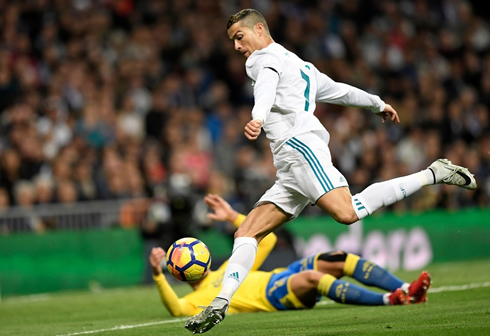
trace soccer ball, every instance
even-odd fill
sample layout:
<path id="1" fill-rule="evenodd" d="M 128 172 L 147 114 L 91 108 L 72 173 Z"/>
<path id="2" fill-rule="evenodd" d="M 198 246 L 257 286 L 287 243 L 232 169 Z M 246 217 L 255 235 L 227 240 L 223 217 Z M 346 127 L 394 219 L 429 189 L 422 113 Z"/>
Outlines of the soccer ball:
<path id="1" fill-rule="evenodd" d="M 179 281 L 188 282 L 196 281 L 201 279 L 208 273 L 211 263 L 211 255 L 206 245 L 201 241 L 195 238 L 187 237 L 178 240 L 171 245 L 167 252 L 166 261 L 169 272 Z"/>

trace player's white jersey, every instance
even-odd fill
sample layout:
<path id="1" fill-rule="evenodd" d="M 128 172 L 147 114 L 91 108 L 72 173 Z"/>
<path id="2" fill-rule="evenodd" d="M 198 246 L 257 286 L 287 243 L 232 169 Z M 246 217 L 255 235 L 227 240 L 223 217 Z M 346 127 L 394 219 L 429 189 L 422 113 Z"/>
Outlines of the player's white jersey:
<path id="1" fill-rule="evenodd" d="M 263 125 L 263 129 L 271 143 L 271 148 L 274 154 L 284 142 L 294 136 L 312 131 L 320 131 L 325 132 L 324 140 L 328 142 L 329 135 L 325 128 L 314 115 L 316 101 L 327 102 L 342 105 L 357 106 L 367 108 L 377 112 L 384 110 L 385 104 L 380 98 L 348 85 L 335 82 L 319 71 L 312 63 L 306 62 L 277 43 L 273 43 L 263 49 L 258 50 L 251 54 L 246 63 L 246 73 L 255 83 L 260 72 L 265 68 L 269 68 L 278 73 L 279 77 L 278 85 L 276 90 L 274 103 Z"/>

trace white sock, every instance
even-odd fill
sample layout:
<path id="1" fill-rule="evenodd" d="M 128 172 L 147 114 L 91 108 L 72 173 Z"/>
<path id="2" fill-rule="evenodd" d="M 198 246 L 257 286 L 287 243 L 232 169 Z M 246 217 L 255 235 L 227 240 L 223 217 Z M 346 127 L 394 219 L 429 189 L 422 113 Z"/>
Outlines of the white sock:
<path id="1" fill-rule="evenodd" d="M 435 173 L 433 170 L 428 168 L 429 169 L 422 170 L 422 171 L 418 173 L 419 178 L 420 178 L 423 185 L 424 186 L 436 184 L 436 180 Z"/>
<path id="2" fill-rule="evenodd" d="M 403 199 L 421 189 L 427 182 L 425 178 L 425 174 L 423 171 L 414 174 L 374 184 L 368 187 L 360 193 L 353 196 L 352 199 L 352 203 L 355 211 L 359 219 L 363 218 L 384 206 L 387 206 Z"/>
<path id="3" fill-rule="evenodd" d="M 383 301 L 384 305 L 391 305 L 389 298 L 391 294 L 392 293 L 385 293 L 383 296 Z"/>
<path id="4" fill-rule="evenodd" d="M 223 279 L 222 288 L 218 296 L 227 300 L 230 302 L 232 297 L 246 277 L 254 264 L 257 250 L 257 241 L 255 238 L 245 237 L 235 238 L 232 255 L 229 260 Z"/>

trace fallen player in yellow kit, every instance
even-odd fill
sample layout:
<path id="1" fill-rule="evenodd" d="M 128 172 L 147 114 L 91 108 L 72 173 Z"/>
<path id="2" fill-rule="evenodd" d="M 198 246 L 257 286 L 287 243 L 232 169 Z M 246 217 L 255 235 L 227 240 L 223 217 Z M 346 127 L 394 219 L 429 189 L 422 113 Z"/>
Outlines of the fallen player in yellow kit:
<path id="1" fill-rule="evenodd" d="M 297 260 L 286 268 L 276 269 L 270 272 L 257 271 L 274 247 L 277 240 L 275 233 L 271 233 L 258 244 L 257 256 L 251 272 L 233 297 L 227 313 L 236 313 L 301 309 L 312 308 L 323 295 L 339 303 L 362 305 L 401 305 L 426 302 L 427 298 L 426 294 L 431 282 L 430 274 L 424 270 L 417 279 L 410 284 L 399 279 L 389 272 L 373 263 L 356 255 L 339 251 L 318 254 Z M 220 290 L 223 277 L 228 261 L 224 262 L 216 271 L 210 271 L 199 281 L 188 283 L 194 291 L 179 299 L 162 272 L 161 262 L 165 259 L 166 252 L 161 248 L 154 248 L 149 257 L 153 272 L 153 277 L 157 285 L 162 302 L 172 316 L 191 316 L 198 313 L 213 300 Z M 215 211 L 207 215 L 212 219 L 219 221 L 229 221 L 238 227 L 245 217 L 237 212 L 221 197 L 211 194 L 205 197 L 205 201 Z M 349 276 L 368 286 L 373 286 L 388 291 L 387 293 L 374 292 L 340 279 L 344 276 Z"/>

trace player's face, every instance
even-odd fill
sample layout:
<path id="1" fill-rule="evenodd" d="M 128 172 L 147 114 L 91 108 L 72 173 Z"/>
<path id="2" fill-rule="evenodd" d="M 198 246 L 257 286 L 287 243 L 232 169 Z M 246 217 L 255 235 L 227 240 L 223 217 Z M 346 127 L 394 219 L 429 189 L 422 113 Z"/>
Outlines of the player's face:
<path id="1" fill-rule="evenodd" d="M 229 38 L 233 41 L 235 50 L 239 52 L 247 58 L 251 55 L 254 51 L 262 49 L 261 44 L 260 36 L 254 31 L 243 25 L 241 21 L 239 21 L 231 26 L 228 30 L 228 34 Z"/>

